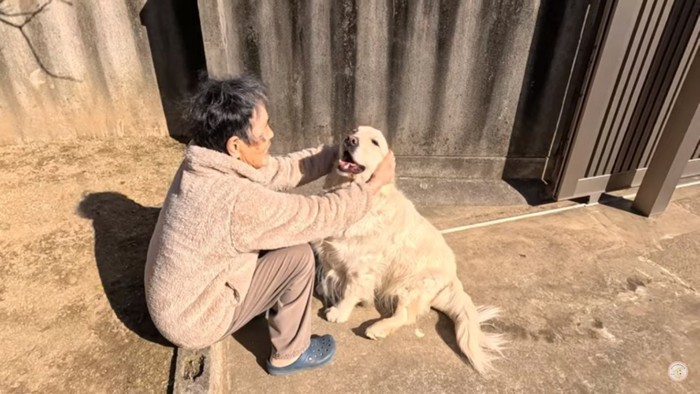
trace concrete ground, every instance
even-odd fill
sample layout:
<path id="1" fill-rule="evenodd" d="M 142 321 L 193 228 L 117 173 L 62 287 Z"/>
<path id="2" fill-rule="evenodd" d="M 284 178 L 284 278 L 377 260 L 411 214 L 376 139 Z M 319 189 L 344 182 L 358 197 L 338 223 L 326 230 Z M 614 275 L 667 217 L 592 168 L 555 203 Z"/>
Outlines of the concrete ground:
<path id="1" fill-rule="evenodd" d="M 487 380 L 478 376 L 457 352 L 451 321 L 435 312 L 377 343 L 362 337 L 363 328 L 380 315 L 373 309 L 358 308 L 347 324 L 330 324 L 317 315 L 322 304 L 314 299 L 314 333 L 333 333 L 339 345 L 337 357 L 331 365 L 320 370 L 282 378 L 268 377 L 261 366 L 269 350 L 264 319 L 257 319 L 227 342 L 223 383 L 236 392 L 497 392 L 700 392 L 700 186 L 678 189 L 667 212 L 651 220 L 629 213 L 623 200 L 445 235 L 458 257 L 460 278 L 476 303 L 501 306 L 505 313 L 491 328 L 512 338 L 504 360 L 497 362 L 499 372 Z M 0 392 L 167 392 L 175 378 L 174 349 L 156 333 L 144 306 L 142 282 L 145 253 L 162 198 L 181 156 L 182 146 L 165 138 L 140 141 L 99 141 L 0 148 L 0 279 Z M 490 207 L 421 207 L 439 229 L 549 208 L 519 205 Z M 689 365 L 689 377 L 681 383 L 670 381 L 666 372 L 673 360 Z"/>

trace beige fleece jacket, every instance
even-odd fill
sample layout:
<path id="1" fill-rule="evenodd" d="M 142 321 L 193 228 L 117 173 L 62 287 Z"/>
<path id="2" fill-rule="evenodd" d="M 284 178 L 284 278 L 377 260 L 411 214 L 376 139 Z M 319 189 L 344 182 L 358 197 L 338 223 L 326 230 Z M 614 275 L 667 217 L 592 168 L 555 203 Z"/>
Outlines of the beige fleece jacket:
<path id="1" fill-rule="evenodd" d="M 365 185 L 354 184 L 351 188 L 340 190 L 320 196 L 307 196 L 284 193 L 288 189 L 316 180 L 330 171 L 337 161 L 337 147 L 325 146 L 306 150 L 283 157 L 272 157 L 265 168 L 258 170 L 228 155 L 204 148 L 191 145 L 186 148 L 185 157 L 175 176 L 162 207 L 149 247 L 145 271 L 145 291 L 149 312 L 157 328 L 172 343 L 185 348 L 203 348 L 220 340 L 230 327 L 235 308 L 246 296 L 260 250 L 270 250 L 318 240 L 338 233 L 363 217 L 370 207 L 371 193 Z"/>

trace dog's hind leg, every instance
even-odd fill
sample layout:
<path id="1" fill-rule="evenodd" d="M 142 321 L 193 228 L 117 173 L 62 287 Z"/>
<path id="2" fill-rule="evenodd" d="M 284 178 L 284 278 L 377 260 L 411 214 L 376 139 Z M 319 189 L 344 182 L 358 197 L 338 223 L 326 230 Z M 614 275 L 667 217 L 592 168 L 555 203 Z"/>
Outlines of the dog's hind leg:
<path id="1" fill-rule="evenodd" d="M 416 296 L 412 296 L 410 291 L 402 291 L 397 297 L 396 307 L 392 316 L 378 321 L 366 329 L 365 334 L 369 339 L 377 339 L 384 338 L 403 326 L 415 323 L 418 317 L 426 312 L 430 310 L 430 303 L 435 294 L 420 293 Z"/>

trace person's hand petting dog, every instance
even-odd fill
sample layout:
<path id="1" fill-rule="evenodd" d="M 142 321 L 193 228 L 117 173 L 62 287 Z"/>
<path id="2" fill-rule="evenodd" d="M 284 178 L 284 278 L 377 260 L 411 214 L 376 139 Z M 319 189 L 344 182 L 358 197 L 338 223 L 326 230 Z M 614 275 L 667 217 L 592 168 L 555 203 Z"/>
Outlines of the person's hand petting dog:
<path id="1" fill-rule="evenodd" d="M 395 157 L 392 150 L 389 150 L 387 154 L 378 166 L 367 184 L 372 192 L 375 196 L 383 186 L 390 183 L 393 183 L 395 176 Z"/>

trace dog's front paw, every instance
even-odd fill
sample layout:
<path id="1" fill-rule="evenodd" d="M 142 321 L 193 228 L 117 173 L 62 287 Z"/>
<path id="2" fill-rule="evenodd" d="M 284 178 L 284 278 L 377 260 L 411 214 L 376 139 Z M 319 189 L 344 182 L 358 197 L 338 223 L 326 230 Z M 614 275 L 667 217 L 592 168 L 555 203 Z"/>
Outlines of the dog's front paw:
<path id="1" fill-rule="evenodd" d="M 365 335 L 369 338 L 375 340 L 386 338 L 391 332 L 386 326 L 380 321 L 368 327 L 365 331 Z"/>
<path id="2" fill-rule="evenodd" d="M 343 323 L 347 321 L 349 317 L 349 313 L 344 313 L 337 307 L 334 306 L 327 309 L 325 313 L 326 319 L 327 321 L 337 323 Z"/>

